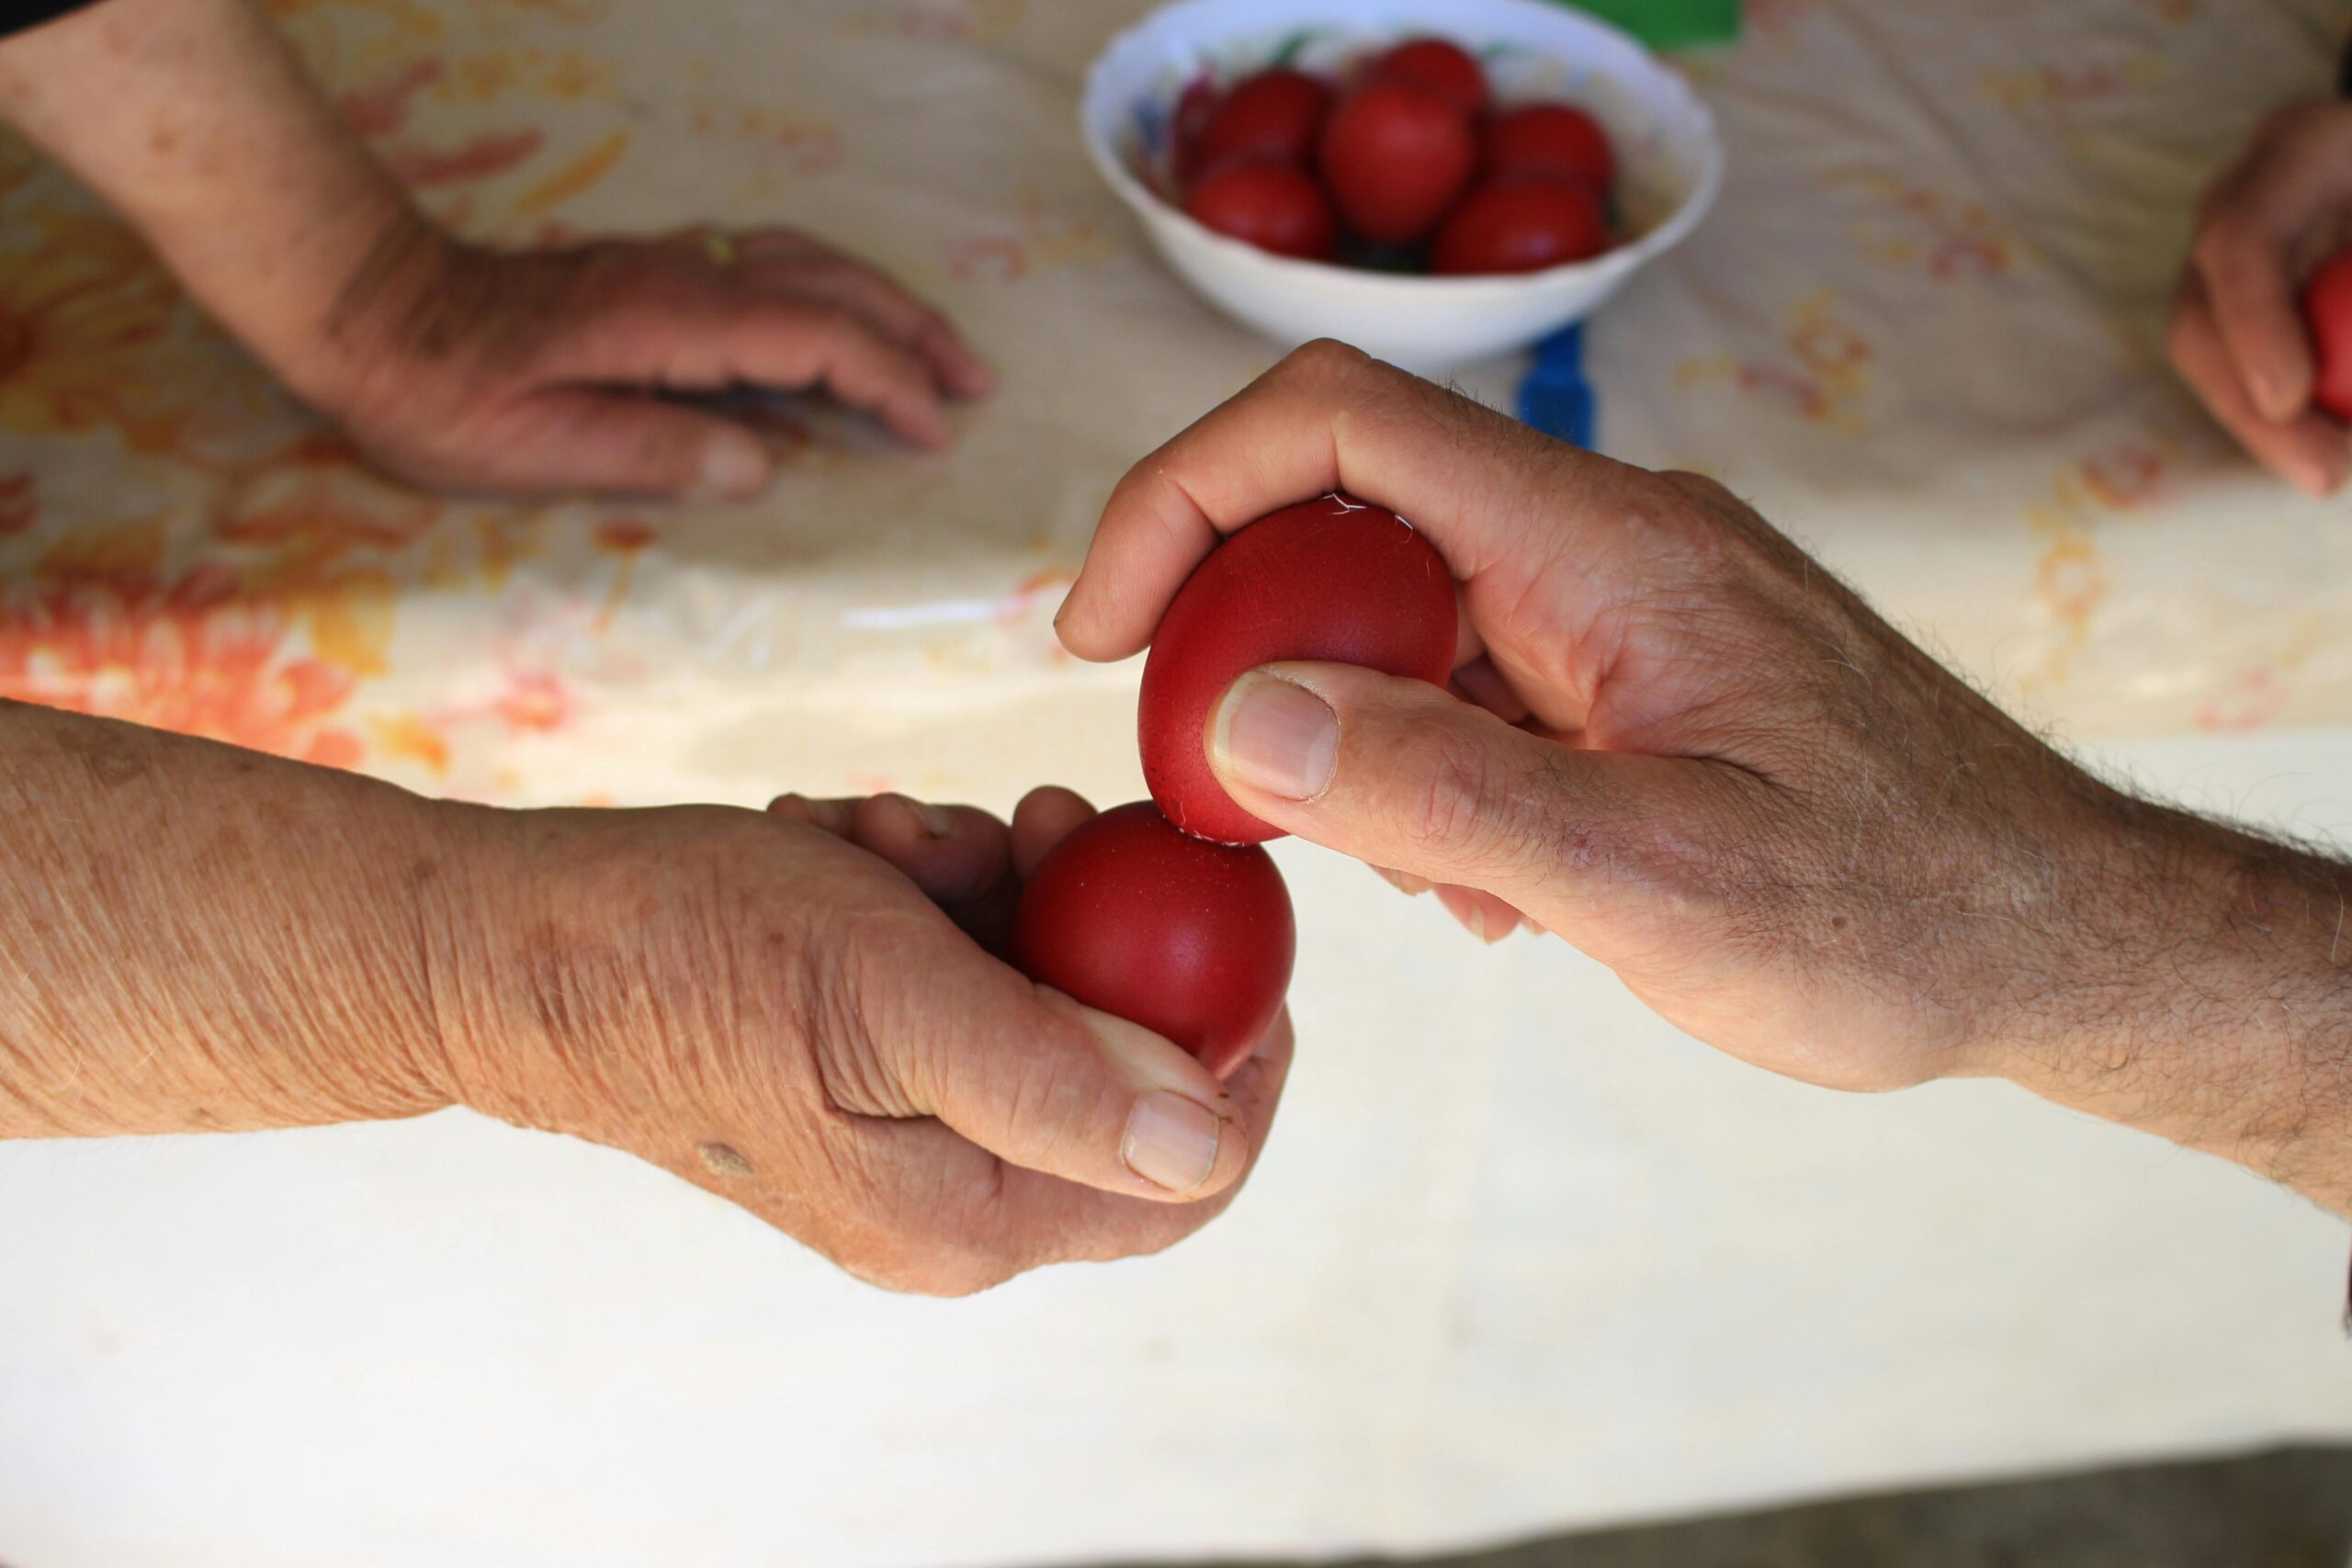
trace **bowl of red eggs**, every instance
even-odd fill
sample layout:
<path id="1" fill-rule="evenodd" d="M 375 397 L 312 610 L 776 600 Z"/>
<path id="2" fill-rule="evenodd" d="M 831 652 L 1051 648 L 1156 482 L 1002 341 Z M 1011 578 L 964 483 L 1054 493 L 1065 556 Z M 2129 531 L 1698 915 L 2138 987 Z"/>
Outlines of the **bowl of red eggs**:
<path id="1" fill-rule="evenodd" d="M 1550 0 L 1180 0 L 1113 40 L 1089 72 L 1080 118 L 1090 155 L 1178 275 L 1225 312 L 1284 344 L 1331 336 L 1426 375 L 1517 350 L 1585 317 L 1700 222 L 1721 185 L 1724 154 L 1710 115 L 1684 81 L 1622 30 Z"/>

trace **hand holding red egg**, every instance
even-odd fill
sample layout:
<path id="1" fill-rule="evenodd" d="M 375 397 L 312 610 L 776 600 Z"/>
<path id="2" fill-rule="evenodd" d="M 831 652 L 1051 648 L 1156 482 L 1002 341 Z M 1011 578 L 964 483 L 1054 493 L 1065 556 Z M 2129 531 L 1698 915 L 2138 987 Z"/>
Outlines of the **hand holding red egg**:
<path id="1" fill-rule="evenodd" d="M 1458 623 L 1453 582 L 1445 563 L 1425 538 L 1390 511 L 1336 494 L 1281 510 L 1234 533 L 1196 567 L 1160 619 L 1142 677 L 1137 731 L 1147 784 L 1161 811 L 1185 831 L 1223 843 L 1253 845 L 1281 834 L 1235 805 L 1217 783 L 1207 760 L 1206 721 L 1227 688 L 1244 671 L 1262 664 L 1291 660 L 1333 660 L 1443 684 L 1453 669 Z"/>
<path id="2" fill-rule="evenodd" d="M 1390 511 L 1331 494 L 1277 512 L 1234 534 L 1198 566 L 1161 618 L 1143 679 L 1137 734 L 1152 800 L 1116 808 L 1074 829 L 1035 870 L 1014 913 L 1012 957 L 1030 978 L 1167 1036 L 1223 1078 L 1246 1061 L 1277 1013 L 1290 976 L 1295 940 L 1290 906 L 1278 871 L 1258 843 L 1279 834 L 1227 797 L 1207 763 L 1209 716 L 1233 680 L 1258 664 L 1296 659 L 1340 660 L 1442 684 L 1453 668 L 1457 629 L 1453 579 L 1433 547 Z"/>

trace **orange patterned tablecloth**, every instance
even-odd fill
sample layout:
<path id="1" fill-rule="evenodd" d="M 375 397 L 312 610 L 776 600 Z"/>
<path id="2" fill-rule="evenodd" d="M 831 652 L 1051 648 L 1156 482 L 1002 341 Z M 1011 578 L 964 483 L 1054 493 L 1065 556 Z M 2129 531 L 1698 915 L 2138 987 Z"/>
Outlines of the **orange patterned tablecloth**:
<path id="1" fill-rule="evenodd" d="M 402 1127 L 0 1152 L 0 1555 L 28 1568 L 936 1564 L 1408 1546 L 1869 1484 L 2352 1429 L 2331 1322 L 2342 1228 L 2228 1170 L 1976 1083 L 1864 1101 L 1766 1079 L 1679 1039 L 1570 953 L 1521 941 L 1476 955 L 1354 868 L 1282 845 L 1302 912 L 1301 1071 L 1249 1198 L 1194 1244 L 1120 1269 L 1054 1270 L 968 1304 L 894 1302 L 849 1284 L 733 1213 L 619 1157 L 449 1115 Z M 1043 779 L 1133 795 L 1132 669 L 1070 664 L 1048 620 L 1121 469 L 1273 357 L 1176 286 L 1083 163 L 1071 128 L 1079 72 L 1137 0 L 280 0 L 280 17 L 355 121 L 448 222 L 490 238 L 793 221 L 878 258 L 948 307 L 1004 372 L 948 456 L 917 458 L 809 413 L 774 494 L 739 511 L 493 505 L 421 495 L 376 479 L 198 318 L 124 230 L 14 145 L 0 143 L 0 692 L 376 773 L 424 790 L 516 804 L 763 798 L 774 789 L 902 788 L 1002 805 Z M 2197 413 L 2161 364 L 2161 317 L 2193 192 L 2269 102 L 2324 85 L 2341 6 L 2310 0 L 1751 0 L 1748 41 L 1689 67 L 1725 128 L 1733 175 L 1701 234 L 1611 306 L 1589 336 L 1608 450 L 1717 473 L 1998 694 L 2165 784 L 2308 828 L 2352 818 L 2352 517 L 2257 476 Z M 1500 399 L 1511 367 L 1464 378 Z"/>
<path id="2" fill-rule="evenodd" d="M 57 174 L 9 145 L 0 164 L 0 692 L 191 730 L 461 795 L 513 800 L 649 798 L 710 786 L 707 772 L 613 771 L 607 740 L 693 691 L 765 710 L 788 682 L 831 708 L 854 689 L 956 714 L 1001 682 L 1069 679 L 1046 625 L 1108 485 L 1126 462 L 1267 363 L 1269 352 L 1179 289 L 1082 164 L 1068 123 L 1073 75 L 1132 6 L 975 1 L 637 6 L 613 0 L 278 0 L 284 22 L 351 116 L 435 210 L 470 233 L 508 241 L 711 220 L 803 222 L 881 258 L 967 321 L 1007 379 L 949 457 L 919 459 L 800 426 L 786 479 L 763 504 L 726 513 L 482 505 L 421 495 L 375 479 L 198 318 L 134 239 Z M 2160 363 L 2161 310 L 2196 185 L 2265 103 L 2322 80 L 2324 5 L 2231 7 L 2193 0 L 1983 7 L 1770 0 L 1740 52 L 1694 64 L 1736 151 L 1734 179 L 1702 237 L 1639 285 L 1592 334 L 1608 448 L 1722 475 L 2002 695 L 2082 734 L 2226 731 L 2352 719 L 2352 524 L 2340 504 L 2308 504 L 2250 470 L 2196 412 Z M 730 756 L 730 787 L 808 773 L 835 783 L 908 771 L 756 750 Z"/>

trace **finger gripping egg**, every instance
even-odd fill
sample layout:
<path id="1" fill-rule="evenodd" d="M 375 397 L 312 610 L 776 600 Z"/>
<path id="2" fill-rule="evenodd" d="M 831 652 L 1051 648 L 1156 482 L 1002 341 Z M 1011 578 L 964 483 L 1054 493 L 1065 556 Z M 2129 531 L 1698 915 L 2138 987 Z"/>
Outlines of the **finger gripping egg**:
<path id="1" fill-rule="evenodd" d="M 1177 1043 L 1222 1079 L 1247 1060 L 1274 1018 L 1287 988 L 1295 954 L 1295 917 L 1281 874 L 1262 848 L 1215 845 L 1180 832 L 1148 801 L 1106 810 L 1074 830 L 1051 851 L 1025 884 L 1014 918 L 1011 956 L 1023 973 L 1088 1005 L 1142 1025 Z"/>
<path id="2" fill-rule="evenodd" d="M 1233 681 L 1254 666 L 1286 660 L 1335 660 L 1442 684 L 1451 673 L 1457 631 L 1453 579 L 1429 541 L 1389 511 L 1341 495 L 1330 495 L 1274 513 L 1232 534 L 1201 562 L 1170 604 L 1155 635 L 1141 682 L 1137 733 L 1146 783 L 1162 814 L 1183 831 L 1224 844 L 1255 844 L 1282 834 L 1233 802 L 1208 766 L 1205 729 L 1215 707 Z"/>

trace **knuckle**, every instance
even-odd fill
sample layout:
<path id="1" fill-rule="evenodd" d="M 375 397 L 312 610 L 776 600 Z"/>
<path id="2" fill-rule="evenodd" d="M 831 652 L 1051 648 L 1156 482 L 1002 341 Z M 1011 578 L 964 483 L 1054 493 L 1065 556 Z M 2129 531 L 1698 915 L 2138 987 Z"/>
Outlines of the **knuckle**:
<path id="1" fill-rule="evenodd" d="M 1007 1141 L 1017 1138 L 1029 1152 L 1023 1163 L 1044 1167 L 1057 1164 L 1065 1145 L 1082 1142 L 1091 1129 L 1106 1123 L 1116 1126 L 1115 1109 L 1109 1102 L 1115 1089 L 1091 1063 L 1074 1053 L 1056 1050 L 1038 1053 L 1036 1060 L 1017 1070 L 1001 1107 Z"/>
<path id="2" fill-rule="evenodd" d="M 1394 741 L 1412 768 L 1403 775 L 1419 778 L 1403 821 L 1408 842 L 1416 850 L 1442 855 L 1447 864 L 1464 868 L 1492 859 L 1494 845 L 1507 829 L 1498 822 L 1501 803 L 1497 799 L 1498 765 L 1487 749 L 1433 716 L 1407 724 Z"/>
<path id="3" fill-rule="evenodd" d="M 1720 580 L 1753 556 L 1761 533 L 1770 531 L 1744 502 L 1720 483 L 1697 474 L 1637 475 L 1624 496 L 1622 510 L 1629 524 L 1641 529 L 1660 558 L 1674 561 L 1685 577 L 1702 581 Z"/>
<path id="4" fill-rule="evenodd" d="M 1729 490 L 1712 477 L 1687 470 L 1670 469 L 1658 472 L 1656 478 L 1673 487 L 1690 500 L 1711 508 L 1736 508 L 1741 504 Z"/>
<path id="5" fill-rule="evenodd" d="M 813 300 L 794 307 L 807 329 L 829 338 L 849 342 L 862 340 L 865 335 L 862 321 L 844 305 L 831 300 Z"/>
<path id="6" fill-rule="evenodd" d="M 1289 354 L 1276 367 L 1273 375 L 1314 386 L 1348 385 L 1361 380 L 1378 368 L 1378 363 L 1362 350 L 1332 338 L 1311 341 Z"/>

